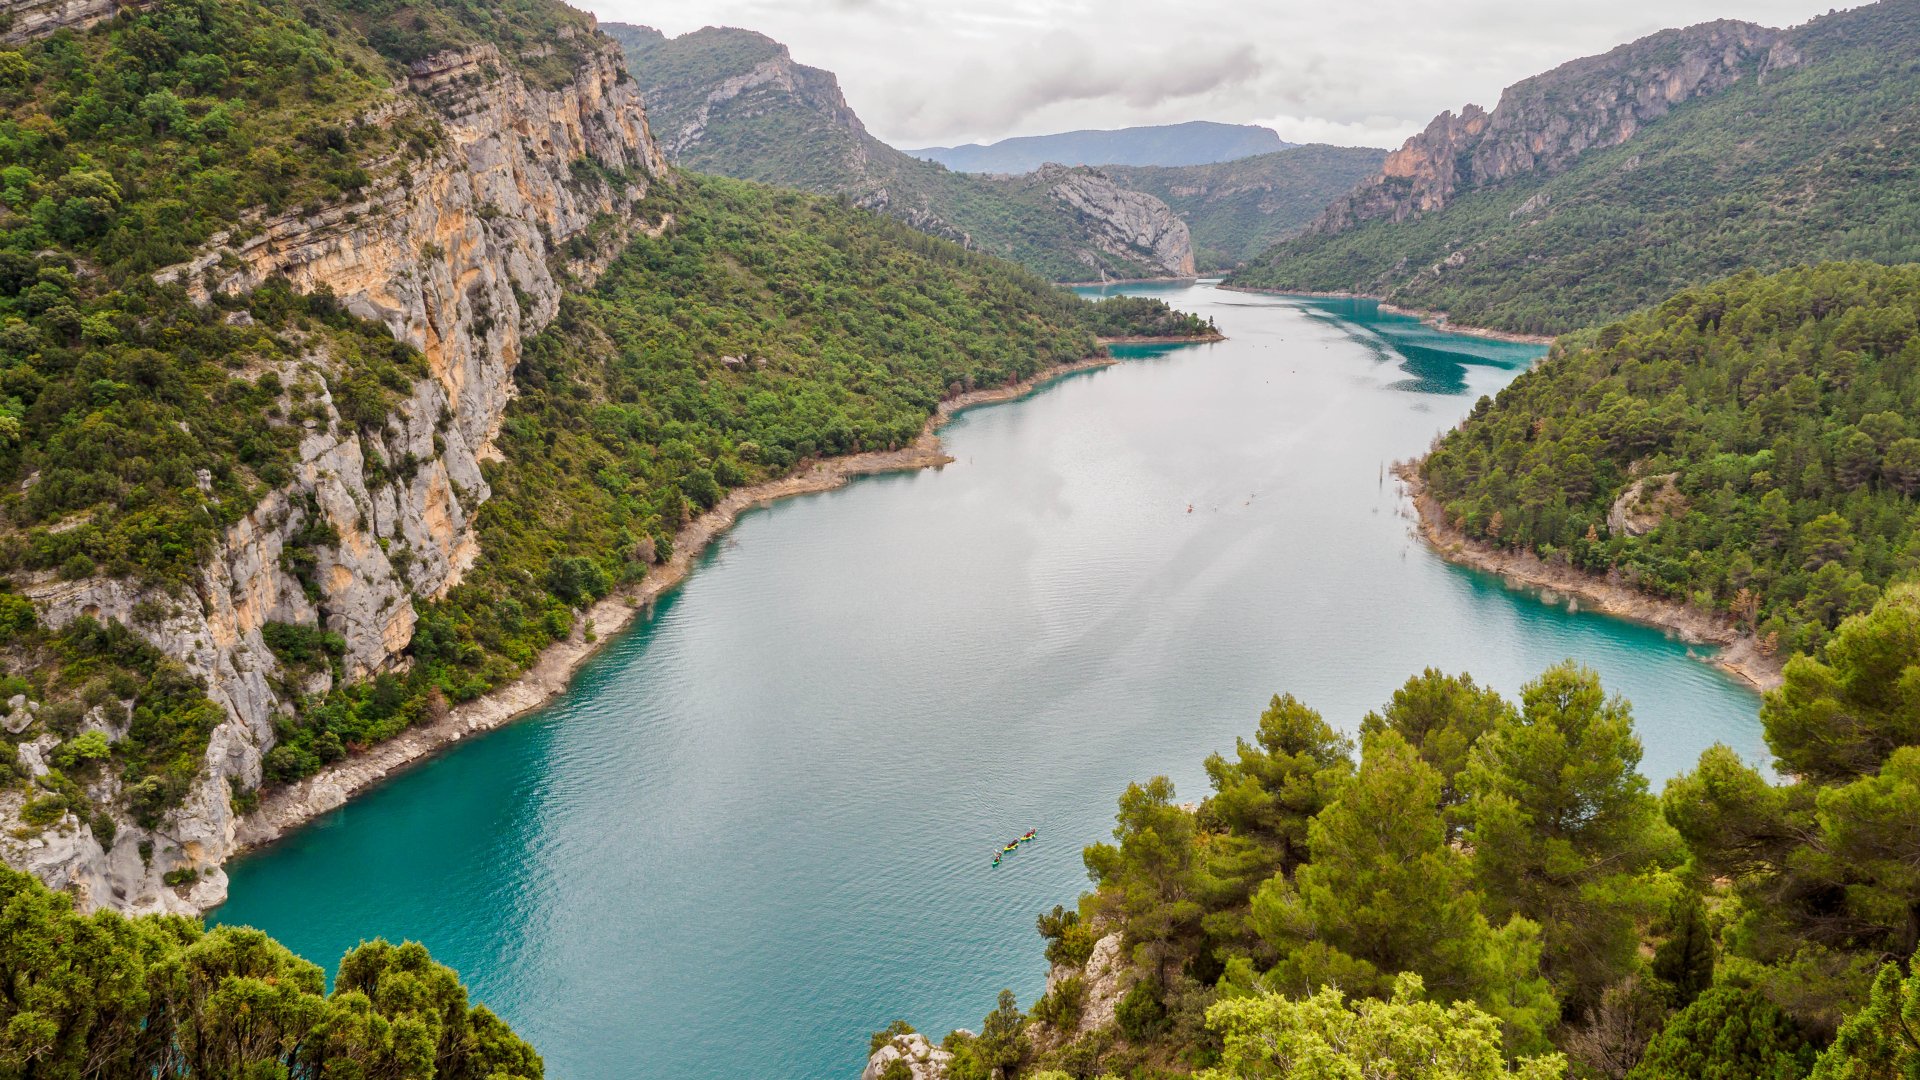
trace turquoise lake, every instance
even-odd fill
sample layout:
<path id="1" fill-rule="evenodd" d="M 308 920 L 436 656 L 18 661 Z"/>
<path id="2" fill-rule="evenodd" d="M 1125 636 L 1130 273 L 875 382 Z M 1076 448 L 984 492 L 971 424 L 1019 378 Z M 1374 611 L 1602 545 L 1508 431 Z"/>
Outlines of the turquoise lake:
<path id="1" fill-rule="evenodd" d="M 522 722 L 458 746 L 232 868 L 231 899 L 215 920 L 260 926 L 304 956 L 329 964 L 364 936 L 420 940 L 542 1051 L 553 1078 L 854 1080 L 872 1032 L 899 1017 L 930 1033 L 977 1026 L 1003 986 L 1032 1001 L 1046 974 L 1034 917 L 1084 890 L 1081 847 L 1109 836 L 1116 796 L 1129 781 L 1165 773 L 1188 800 L 1206 793 L 1202 758 L 1250 732 L 1271 694 L 1291 691 L 1348 731 L 1422 667 L 1464 670 L 1510 694 L 1547 665 L 1574 656 L 1632 702 L 1655 789 L 1717 740 L 1761 758 L 1756 696 L 1657 631 L 1549 603 L 1438 559 L 1414 539 L 1388 465 L 1411 456 L 1531 363 L 1541 350 L 1441 334 L 1363 303 L 1253 296 L 1198 286 L 1136 288 L 1216 319 L 1227 342 L 1127 350 L 1123 364 L 1063 379 L 1022 401 L 964 412 L 943 434 L 955 462 L 939 470 L 879 477 L 748 513 L 691 577 L 586 665 L 571 692 Z M 994 849 L 1032 827 L 1040 838 L 991 870 Z"/>

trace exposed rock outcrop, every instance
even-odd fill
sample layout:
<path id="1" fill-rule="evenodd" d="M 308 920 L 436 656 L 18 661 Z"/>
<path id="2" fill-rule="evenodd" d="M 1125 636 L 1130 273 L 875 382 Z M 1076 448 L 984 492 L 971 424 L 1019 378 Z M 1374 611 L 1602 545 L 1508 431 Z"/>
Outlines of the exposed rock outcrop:
<path id="1" fill-rule="evenodd" d="M 746 71 L 721 80 L 709 87 L 694 80 L 666 91 L 670 100 L 686 99 L 688 105 L 669 117 L 661 117 L 654 135 L 668 158 L 675 158 L 699 145 L 715 112 L 729 109 L 762 110 L 773 104 L 796 103 L 834 127 L 843 129 L 858 137 L 844 144 L 850 167 L 864 172 L 867 156 L 863 142 L 868 133 L 846 100 L 833 73 L 794 62 L 786 45 L 762 38 L 771 53 Z"/>
<path id="2" fill-rule="evenodd" d="M 872 1053 L 862 1076 L 862 1080 L 881 1080 L 896 1062 L 904 1063 L 912 1080 L 946 1080 L 952 1058 L 952 1053 L 931 1044 L 922 1034 L 910 1033 L 895 1036 Z"/>
<path id="3" fill-rule="evenodd" d="M 1385 160 L 1381 172 L 1327 208 L 1308 231 L 1332 235 L 1378 217 L 1399 221 L 1444 207 L 1460 193 L 1528 173 L 1558 174 L 1585 152 L 1626 143 L 1643 126 L 1688 100 L 1720 92 L 1741 80 L 1798 64 L 1801 59 L 1784 32 L 1749 23 L 1722 21 L 1657 33 L 1600 55 L 1577 60 L 1509 87 L 1492 113 L 1474 104 L 1439 116 Z"/>
<path id="4" fill-rule="evenodd" d="M 61 29 L 83 30 L 111 18 L 122 9 L 144 7 L 149 0 L 0 0 L 0 43 L 14 45 L 49 35 Z"/>
<path id="5" fill-rule="evenodd" d="M 1049 972 L 1044 994 L 1052 996 L 1078 980 L 1078 1008 L 1071 1027 L 1039 1022 L 1031 1024 L 1028 1033 L 1038 1047 L 1051 1048 L 1066 1044 L 1079 1036 L 1111 1027 L 1115 1023 L 1119 1002 L 1133 986 L 1135 975 L 1122 947 L 1122 935 L 1116 931 L 1099 938 L 1083 965 L 1055 964 Z"/>
<path id="6" fill-rule="evenodd" d="M 1090 227 L 1087 234 L 1098 249 L 1112 255 L 1146 261 L 1171 277 L 1192 277 L 1196 271 L 1189 226 L 1164 203 L 1151 195 L 1123 188 L 1097 169 L 1049 164 L 1034 174 L 1053 199 L 1075 210 Z M 1098 266 L 1095 260 L 1082 256 L 1088 266 Z"/>
<path id="7" fill-rule="evenodd" d="M 1687 502 L 1676 486 L 1677 472 L 1655 476 L 1643 477 L 1630 484 L 1611 505 L 1608 516 L 1609 534 L 1616 537 L 1636 537 L 1645 535 L 1664 521 L 1685 513 Z"/>
<path id="8" fill-rule="evenodd" d="M 122 620 L 206 681 L 209 696 L 229 713 L 210 739 L 204 772 L 183 806 L 151 833 L 124 822 L 110 851 L 71 818 L 33 839 L 0 838 L 0 855 L 92 905 L 131 911 L 199 911 L 225 896 L 221 863 L 235 845 L 233 795 L 259 786 L 277 715 L 287 707 L 275 685 L 276 663 L 260 632 L 268 621 L 324 626 L 346 639 L 345 674 L 357 679 L 401 664 L 415 625 L 412 596 L 437 597 L 453 586 L 478 554 L 472 514 L 489 493 L 479 468 L 502 422 L 524 336 L 543 328 L 557 313 L 565 277 L 589 283 L 642 223 L 630 220 L 632 204 L 667 167 L 650 136 L 640 97 L 611 42 L 595 38 L 570 83 L 547 90 L 524 81 L 490 44 L 439 54 L 414 64 L 408 80 L 362 121 L 383 124 L 409 111 L 427 112 L 444 137 L 423 157 L 368 163 L 375 182 L 357 203 L 250 222 L 234 235 L 217 237 L 195 261 L 162 274 L 200 295 L 245 291 L 279 275 L 305 290 L 330 290 L 354 313 L 381 322 L 424 353 L 431 376 L 416 383 L 382 430 L 364 433 L 343 421 L 324 385 L 331 363 L 317 348 L 300 365 L 319 371 L 324 419 L 309 420 L 294 483 L 271 494 L 229 530 L 190 597 L 175 598 L 119 580 L 37 580 L 23 586 L 52 626 L 86 614 Z M 339 537 L 314 550 L 313 596 L 282 567 L 282 555 L 316 515 Z M 603 221 L 592 252 L 563 254 L 563 245 Z M 605 167 L 590 174 L 572 167 L 584 158 Z M 369 467 L 417 461 L 412 471 Z M 146 622 L 133 616 L 148 601 Z"/>

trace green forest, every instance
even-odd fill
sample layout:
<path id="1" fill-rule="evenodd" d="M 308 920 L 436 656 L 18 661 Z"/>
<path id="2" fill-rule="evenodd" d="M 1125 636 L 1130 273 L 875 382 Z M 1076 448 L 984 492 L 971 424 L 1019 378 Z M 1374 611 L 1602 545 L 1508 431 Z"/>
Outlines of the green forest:
<path id="1" fill-rule="evenodd" d="M 1897 0 L 1830 14 L 1790 33 L 1803 63 L 1679 106 L 1620 146 L 1588 152 L 1558 176 L 1525 175 L 1497 186 L 1460 193 L 1447 207 L 1397 223 L 1382 218 L 1335 235 L 1310 235 L 1282 243 L 1234 275 L 1231 283 L 1249 287 L 1360 292 L 1417 308 L 1447 312 L 1456 323 L 1530 333 L 1559 333 L 1599 323 L 1660 302 L 1671 293 L 1745 269 L 1777 270 L 1800 263 L 1847 258 L 1896 263 L 1920 260 L 1920 207 L 1911 196 L 1920 178 L 1920 15 L 1910 0 Z"/>
<path id="2" fill-rule="evenodd" d="M 386 85 L 396 61 L 358 43 L 344 10 L 294 12 L 275 4 L 173 0 L 84 35 L 61 33 L 0 54 L 0 488 L 0 573 L 125 578 L 179 592 L 196 577 L 221 533 L 291 476 L 303 419 L 326 413 L 317 372 L 284 381 L 278 371 L 309 349 L 322 348 L 336 361 L 334 399 L 353 423 L 376 427 L 426 366 L 383 328 L 346 316 L 329 295 L 297 296 L 279 283 L 212 306 L 192 304 L 182 286 L 157 284 L 153 272 L 183 260 L 247 206 L 290 212 L 350 196 L 373 181 L 359 162 L 390 152 L 404 162 L 430 151 L 435 133 L 404 118 L 387 127 L 348 124 Z M 115 820 L 84 793 L 103 771 L 112 770 L 132 821 L 153 828 L 186 794 L 222 714 L 196 679 L 143 641 L 135 629 L 166 617 L 167 604 L 137 605 L 133 628 L 83 619 L 51 632 L 23 597 L 0 592 L 0 699 L 24 695 L 40 705 L 39 723 L 63 740 L 50 757 L 53 768 L 26 790 L 24 828 L 46 826 L 71 811 L 111 848 Z M 557 7 L 505 5 L 487 17 L 498 28 L 545 33 Z M 111 741 L 82 729 L 82 715 L 98 710 L 126 734 Z M 25 782 L 11 733 L 0 746 L 7 784 Z M 383 16 L 369 7 L 351 11 L 358 24 L 377 30 Z"/>
<path id="3" fill-rule="evenodd" d="M 1089 324 L 1095 334 L 1104 338 L 1136 337 L 1181 338 L 1207 337 L 1217 335 L 1218 331 L 1211 320 L 1173 309 L 1162 300 L 1138 296 L 1116 295 L 1093 302 L 1087 310 Z"/>
<path id="4" fill-rule="evenodd" d="M 1847 262 L 1765 276 L 1750 273 L 1680 293 L 1653 309 L 1561 340 L 1547 360 L 1474 409 L 1461 427 L 1441 440 L 1422 466 L 1430 492 L 1467 536 L 1622 581 L 1650 593 L 1728 615 L 1781 657 L 1820 649 L 1844 617 L 1868 609 L 1888 583 L 1920 567 L 1920 311 L 1920 269 Z M 1635 512 L 1637 529 L 1613 529 L 1608 518 L 1616 502 Z"/>
<path id="5" fill-rule="evenodd" d="M 322 970 L 255 929 L 223 927 L 207 931 L 195 920 L 174 916 L 123 917 L 112 912 L 78 915 L 69 896 L 51 892 L 30 875 L 0 869 L 0 1075 L 23 1078 L 255 1080 L 296 1077 L 389 1078 L 411 1080 L 541 1080 L 541 1057 L 485 1006 L 472 1006 L 455 972 L 432 961 L 423 946 L 375 941 L 361 944 L 342 959 L 330 992 Z"/>
<path id="6" fill-rule="evenodd" d="M 1573 662 L 1545 671 L 1512 702 L 1465 676 L 1426 670 L 1359 722 L 1356 742 L 1295 697 L 1276 695 L 1251 737 L 1204 762 L 1211 791 L 1187 808 L 1164 776 L 1130 786 L 1120 797 L 1113 840 L 1084 850 L 1093 891 L 1038 918 L 1048 960 L 1070 972 L 1024 1013 L 1009 993 L 976 1033 L 948 1036 L 954 1080 L 1196 1075 L 1211 1079 L 1393 1076 L 1422 1080 L 1587 1077 L 1657 1080 L 1725 1078 L 1896 1080 L 1920 1068 L 1912 1011 L 1920 1005 L 1920 975 L 1907 974 L 1920 938 L 1920 899 L 1911 816 L 1920 782 L 1920 589 L 1909 584 L 1839 626 L 1822 659 L 1797 658 L 1762 710 L 1768 746 L 1792 781 L 1774 781 L 1721 746 L 1656 795 L 1642 775 L 1631 707 Z M 1074 969 L 1117 933 L 1125 974 L 1098 990 Z M 1103 993 L 1112 1025 L 1082 1024 Z"/>

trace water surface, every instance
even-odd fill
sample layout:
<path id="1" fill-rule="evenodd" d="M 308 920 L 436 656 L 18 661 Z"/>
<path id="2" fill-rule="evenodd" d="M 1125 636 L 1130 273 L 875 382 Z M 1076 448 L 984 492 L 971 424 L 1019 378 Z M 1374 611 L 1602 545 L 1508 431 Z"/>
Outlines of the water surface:
<path id="1" fill-rule="evenodd" d="M 870 1032 L 899 1016 L 932 1033 L 977 1024 L 1003 985 L 1032 1001 L 1045 979 L 1034 915 L 1084 889 L 1081 846 L 1108 837 L 1115 797 L 1128 781 L 1165 772 L 1188 799 L 1204 795 L 1203 757 L 1249 732 L 1270 694 L 1290 690 L 1347 730 L 1421 667 L 1466 670 L 1507 692 L 1569 655 L 1631 699 L 1656 785 L 1717 740 L 1758 756 L 1757 699 L 1658 631 L 1556 606 L 1435 558 L 1412 538 L 1386 465 L 1411 455 L 1531 362 L 1540 350 L 1439 334 L 1363 304 L 1243 295 L 1202 287 L 1143 289 L 1215 318 L 1231 340 L 1211 345 L 1128 349 L 1125 364 L 1068 378 L 1021 402 L 965 412 L 944 433 L 955 462 L 941 470 L 874 478 L 748 514 L 687 582 L 590 663 L 570 694 L 526 721 L 458 746 L 232 869 L 232 899 L 217 919 L 261 926 L 307 957 L 331 963 L 363 936 L 420 939 L 543 1052 L 555 1078 L 857 1078 Z M 1031 827 L 1040 839 L 989 870 L 991 851 Z"/>

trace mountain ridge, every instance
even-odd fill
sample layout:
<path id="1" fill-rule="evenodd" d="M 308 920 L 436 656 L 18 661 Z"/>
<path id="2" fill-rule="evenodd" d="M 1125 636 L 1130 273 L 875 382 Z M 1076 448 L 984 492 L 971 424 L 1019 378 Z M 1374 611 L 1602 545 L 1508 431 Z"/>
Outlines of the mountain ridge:
<path id="1" fill-rule="evenodd" d="M 1860 258 L 1893 263 L 1920 260 L 1920 207 L 1908 194 L 1920 180 L 1920 64 L 1920 1 L 1883 0 L 1781 31 L 1730 22 L 1665 32 L 1516 84 L 1493 113 L 1444 114 L 1388 160 L 1387 169 L 1330 206 L 1313 228 L 1255 258 L 1232 281 L 1251 288 L 1354 292 L 1449 315 L 1455 323 L 1550 335 L 1624 315 L 1676 291 L 1741 269 L 1774 270 L 1799 263 Z M 1538 155 L 1527 144 L 1536 136 L 1549 151 Z"/>
<path id="2" fill-rule="evenodd" d="M 1284 141 L 1275 130 L 1257 125 L 1191 121 L 1175 124 L 1131 126 L 1113 129 L 1082 129 L 1045 135 L 1012 137 L 987 144 L 927 147 L 905 151 L 912 156 L 938 162 L 955 171 L 981 173 L 1025 173 L 1047 164 L 1106 166 L 1153 166 L 1172 167 L 1214 164 L 1288 149 L 1298 145 Z"/>
<path id="3" fill-rule="evenodd" d="M 794 61 L 787 46 L 754 31 L 711 26 L 670 39 L 652 28 L 610 23 L 604 29 L 625 48 L 629 67 L 641 83 L 667 155 L 681 167 L 848 198 L 857 205 L 893 216 L 929 233 L 1021 263 L 1058 281 L 1192 276 L 1194 270 L 1188 226 L 1157 200 L 1142 201 L 1095 170 L 1076 170 L 1070 183 L 1060 174 L 992 178 L 962 174 L 909 156 L 873 137 L 846 102 L 833 73 Z"/>

